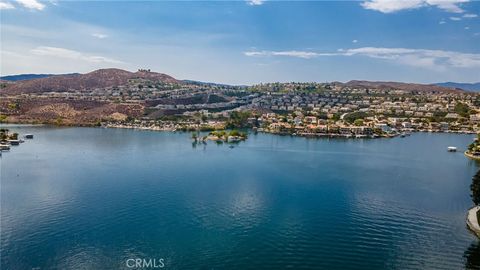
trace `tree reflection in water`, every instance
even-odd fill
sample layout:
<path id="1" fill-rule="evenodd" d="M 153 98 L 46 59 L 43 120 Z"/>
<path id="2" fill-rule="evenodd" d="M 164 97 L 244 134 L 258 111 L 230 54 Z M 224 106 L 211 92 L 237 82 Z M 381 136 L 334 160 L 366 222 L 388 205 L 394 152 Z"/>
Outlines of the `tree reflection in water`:
<path id="1" fill-rule="evenodd" d="M 477 241 L 473 242 L 464 253 L 464 258 L 466 259 L 465 264 L 465 269 L 480 269 L 480 243 Z"/>

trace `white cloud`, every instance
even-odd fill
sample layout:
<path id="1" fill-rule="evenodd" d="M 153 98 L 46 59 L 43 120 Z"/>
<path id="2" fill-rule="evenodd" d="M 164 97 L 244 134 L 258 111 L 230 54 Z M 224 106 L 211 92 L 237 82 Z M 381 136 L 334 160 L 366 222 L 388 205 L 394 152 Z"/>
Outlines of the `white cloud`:
<path id="1" fill-rule="evenodd" d="M 464 14 L 463 17 L 466 18 L 475 18 L 479 16 L 476 14 L 466 13 L 468 14 Z"/>
<path id="2" fill-rule="evenodd" d="M 389 48 L 365 47 L 364 48 L 350 49 L 343 54 L 347 56 L 360 55 L 375 58 L 397 61 L 403 64 L 430 68 L 435 69 L 448 67 L 463 68 L 467 68 L 480 67 L 480 54 L 473 54 L 449 51 L 438 50 L 418 49 L 396 48 Z"/>
<path id="3" fill-rule="evenodd" d="M 40 56 L 49 56 L 61 58 L 65 58 L 74 60 L 78 60 L 93 63 L 104 63 L 121 64 L 122 62 L 117 60 L 101 56 L 89 55 L 76 51 L 68 49 L 55 47 L 41 46 L 30 51 L 32 54 Z"/>
<path id="4" fill-rule="evenodd" d="M 449 19 L 453 21 L 459 21 L 462 19 L 459 17 L 450 17 Z"/>
<path id="5" fill-rule="evenodd" d="M 392 13 L 403 10 L 415 9 L 428 6 L 434 6 L 445 11 L 455 13 L 462 13 L 465 11 L 459 7 L 459 4 L 470 1 L 468 0 L 366 0 L 360 5 L 366 9 L 379 11 L 383 13 Z"/>
<path id="6" fill-rule="evenodd" d="M 324 56 L 363 56 L 371 58 L 387 60 L 406 65 L 427 68 L 437 70 L 442 70 L 448 67 L 461 68 L 472 68 L 480 67 L 480 54 L 473 54 L 449 51 L 421 49 L 395 48 L 363 47 L 362 48 L 350 49 L 345 50 L 341 49 L 334 53 L 321 53 L 309 51 L 255 51 L 243 52 L 247 56 L 287 56 L 307 59 Z"/>
<path id="7" fill-rule="evenodd" d="M 469 0 L 426 0 L 425 2 L 429 5 L 434 6 L 448 12 L 457 13 L 462 13 L 465 11 L 459 7 L 459 4 L 467 2 L 469 2 Z"/>
<path id="8" fill-rule="evenodd" d="M 396 12 L 401 10 L 412 9 L 418 8 L 424 5 L 424 1 L 420 0 L 404 1 L 379 0 L 378 0 L 372 0 L 368 1 L 365 1 L 360 5 L 366 9 L 374 10 L 379 11 L 383 13 L 391 13 Z"/>
<path id="9" fill-rule="evenodd" d="M 443 20 L 439 22 L 439 24 L 443 24 L 447 23 Z"/>
<path id="10" fill-rule="evenodd" d="M 256 6 L 264 4 L 265 0 L 246 0 L 247 4 L 249 5 Z"/>
<path id="11" fill-rule="evenodd" d="M 466 30 L 469 30 L 470 28 L 471 27 L 467 26 L 463 28 Z"/>
<path id="12" fill-rule="evenodd" d="M 351 43 L 357 43 L 359 41 L 355 39 L 351 41 L 353 42 Z"/>
<path id="13" fill-rule="evenodd" d="M 17 2 L 26 8 L 30 9 L 43 10 L 45 7 L 45 5 L 36 0 L 16 0 L 16 2 Z"/>
<path id="14" fill-rule="evenodd" d="M 432 68 L 441 67 L 471 68 L 476 67 L 480 67 L 480 54 L 473 54 L 439 50 L 418 49 L 396 48 L 387 48 L 365 47 L 363 48 L 351 49 L 344 51 L 344 55 L 348 56 L 359 55 L 375 58 L 398 61 L 404 64 L 416 66 L 420 66 Z"/>
<path id="15" fill-rule="evenodd" d="M 320 53 L 304 51 L 299 51 L 294 50 L 290 51 L 252 51 L 244 52 L 244 55 L 249 56 L 282 56 L 309 59 L 321 56 L 337 55 L 337 53 Z"/>
<path id="16" fill-rule="evenodd" d="M 0 10 L 9 9 L 13 9 L 15 8 L 11 3 L 5 2 L 0 2 Z"/>
<path id="17" fill-rule="evenodd" d="M 100 39 L 103 39 L 108 37 L 108 35 L 99 33 L 93 33 L 92 36 Z"/>

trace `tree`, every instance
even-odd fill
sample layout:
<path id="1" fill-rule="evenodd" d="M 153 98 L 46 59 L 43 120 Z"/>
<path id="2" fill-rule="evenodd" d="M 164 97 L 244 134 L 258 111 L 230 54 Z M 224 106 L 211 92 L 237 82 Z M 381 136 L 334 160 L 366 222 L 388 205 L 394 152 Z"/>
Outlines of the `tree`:
<path id="1" fill-rule="evenodd" d="M 9 139 L 8 138 L 8 131 L 10 130 L 6 129 L 2 129 L 4 128 L 0 129 L 0 139 L 1 141 Z"/>
<path id="2" fill-rule="evenodd" d="M 469 116 L 470 112 L 470 109 L 468 105 L 463 103 L 457 103 L 454 108 L 454 111 L 458 114 L 463 117 L 465 117 Z"/>
<path id="3" fill-rule="evenodd" d="M 354 125 L 357 126 L 363 126 L 364 124 L 364 123 L 363 119 L 357 119 L 354 121 Z"/>
<path id="4" fill-rule="evenodd" d="M 9 102 L 8 107 L 10 110 L 14 110 L 18 109 L 18 104 L 16 103 L 10 103 Z"/>
<path id="5" fill-rule="evenodd" d="M 352 123 L 356 120 L 358 119 L 362 119 L 368 116 L 367 115 L 365 112 L 352 112 L 354 113 L 350 113 L 344 116 L 344 120 L 350 123 Z"/>
<path id="6" fill-rule="evenodd" d="M 230 116 L 226 124 L 227 129 L 228 128 L 242 128 L 247 127 L 249 126 L 248 119 L 250 116 L 251 118 L 251 112 L 245 111 L 234 111 L 230 113 Z"/>
<path id="7" fill-rule="evenodd" d="M 472 184 L 470 185 L 471 193 L 472 191 L 471 196 L 472 200 L 475 205 L 479 205 L 480 203 L 480 170 L 473 176 L 472 180 Z"/>
<path id="8" fill-rule="evenodd" d="M 480 264 L 480 244 L 476 241 L 473 242 L 464 253 L 463 257 L 465 258 L 465 269 L 477 269 Z"/>

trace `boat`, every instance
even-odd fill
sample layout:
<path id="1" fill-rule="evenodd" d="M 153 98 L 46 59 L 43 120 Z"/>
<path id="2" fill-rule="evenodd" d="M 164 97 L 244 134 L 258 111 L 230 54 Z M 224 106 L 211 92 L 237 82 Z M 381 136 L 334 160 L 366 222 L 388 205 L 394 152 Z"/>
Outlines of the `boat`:
<path id="1" fill-rule="evenodd" d="M 33 139 L 33 134 L 25 134 L 25 138 L 28 139 Z"/>
<path id="2" fill-rule="evenodd" d="M 406 135 L 405 133 L 401 133 L 401 135 L 399 135 L 403 138 L 407 136 Z"/>
<path id="3" fill-rule="evenodd" d="M 7 141 L 11 144 L 9 145 L 19 145 L 20 144 L 20 140 L 9 140 Z"/>
<path id="4" fill-rule="evenodd" d="M 449 146 L 447 149 L 448 152 L 456 152 L 457 150 L 457 148 L 453 146 Z"/>
<path id="5" fill-rule="evenodd" d="M 6 151 L 10 150 L 10 146 L 6 144 L 0 144 L 0 150 L 2 151 Z"/>

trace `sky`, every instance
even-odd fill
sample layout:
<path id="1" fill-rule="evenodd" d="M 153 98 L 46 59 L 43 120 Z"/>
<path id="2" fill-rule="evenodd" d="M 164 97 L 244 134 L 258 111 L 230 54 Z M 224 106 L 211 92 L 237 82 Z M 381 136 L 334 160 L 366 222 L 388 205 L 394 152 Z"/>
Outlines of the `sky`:
<path id="1" fill-rule="evenodd" d="M 450 81 L 461 82 L 480 82 L 480 1 L 458 0 L 406 0 L 318 1 L 268 1 L 260 0 L 238 1 L 74 1 L 0 0 L 0 75 L 34 73 L 85 73 L 101 68 L 118 68 L 134 71 L 141 68 L 168 74 L 176 78 L 231 84 L 252 84 L 264 82 L 321 82 L 359 80 L 392 81 L 427 83 Z"/>

